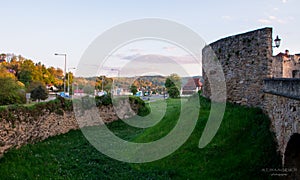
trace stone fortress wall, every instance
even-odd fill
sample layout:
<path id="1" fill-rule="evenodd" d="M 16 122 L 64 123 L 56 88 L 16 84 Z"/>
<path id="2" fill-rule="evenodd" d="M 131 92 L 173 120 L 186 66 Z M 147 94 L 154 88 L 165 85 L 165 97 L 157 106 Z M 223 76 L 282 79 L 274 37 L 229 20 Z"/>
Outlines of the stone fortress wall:
<path id="1" fill-rule="evenodd" d="M 249 32 L 224 38 L 213 43 L 205 48 L 212 48 L 222 66 L 224 73 L 227 89 L 227 101 L 238 104 L 243 105 L 262 108 L 271 120 L 272 125 L 272 129 L 275 133 L 278 144 L 278 151 L 282 154 L 283 164 L 285 160 L 285 154 L 291 135 L 300 133 L 300 78 L 300 74 L 300 55 L 291 55 L 287 52 L 273 56 L 272 36 L 272 28 L 264 28 Z M 209 86 L 211 85 L 206 75 L 212 72 L 206 72 L 204 67 L 203 72 L 204 84 L 203 95 L 209 98 L 211 95 Z M 203 54 L 203 63 L 208 62 L 207 55 Z M 204 48 L 203 53 L 207 51 Z"/>
<path id="2" fill-rule="evenodd" d="M 129 105 L 134 112 L 129 112 L 129 107 L 124 105 L 127 101 L 122 101 L 117 113 L 113 105 L 103 105 L 97 108 L 92 108 L 82 111 L 75 116 L 75 112 L 72 110 L 65 110 L 59 105 L 58 112 L 53 112 L 47 108 L 43 108 L 42 111 L 35 114 L 30 111 L 25 110 L 25 111 L 20 108 L 13 110 L 2 111 L 0 114 L 0 157 L 7 151 L 12 148 L 18 148 L 26 144 L 34 143 L 48 138 L 49 137 L 58 135 L 66 133 L 71 130 L 75 130 L 81 127 L 102 125 L 103 123 L 107 123 L 118 120 L 119 118 L 124 119 L 129 118 L 135 115 L 138 111 L 140 105 L 134 103 Z M 101 116 L 102 121 L 99 121 L 99 118 L 92 119 L 90 115 L 96 115 L 99 113 Z"/>
<path id="3" fill-rule="evenodd" d="M 217 41 L 211 44 L 206 48 L 211 48 L 215 52 L 216 56 L 223 68 L 227 90 L 227 101 L 243 105 L 247 105 L 259 107 L 263 105 L 262 101 L 264 94 L 262 87 L 264 78 L 271 77 L 272 50 L 272 28 L 266 28 L 242 34 L 228 37 Z M 203 69 L 204 86 L 203 91 L 203 95 L 207 97 L 211 96 L 208 79 L 206 73 L 210 73 L 212 72 L 207 72 Z M 207 59 L 203 58 L 203 65 Z M 207 57 L 204 53 L 202 57 Z"/>
<path id="4" fill-rule="evenodd" d="M 288 79 L 282 78 L 277 78 L 273 79 L 265 79 L 265 83 L 264 89 L 265 93 L 264 102 L 265 103 L 264 108 L 265 111 L 268 115 L 271 120 L 272 124 L 272 128 L 275 133 L 276 139 L 278 143 L 278 149 L 282 156 L 283 163 L 287 163 L 287 159 L 285 159 L 287 147 L 292 135 L 300 133 L 300 79 L 296 79 L 292 78 Z"/>

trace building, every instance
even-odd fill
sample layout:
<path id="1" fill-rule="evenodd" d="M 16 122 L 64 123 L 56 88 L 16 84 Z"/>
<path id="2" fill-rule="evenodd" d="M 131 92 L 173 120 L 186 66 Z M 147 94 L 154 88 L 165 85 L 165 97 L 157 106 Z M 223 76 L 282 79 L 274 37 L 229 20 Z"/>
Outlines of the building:
<path id="1" fill-rule="evenodd" d="M 273 73 L 272 73 L 274 78 L 300 78 L 300 54 L 290 55 L 288 50 L 286 50 L 285 53 L 280 53 L 273 57 L 274 58 L 273 61 L 272 65 L 273 67 Z"/>
<path id="2" fill-rule="evenodd" d="M 181 91 L 181 95 L 188 95 L 198 92 L 200 89 L 201 91 L 202 85 L 202 84 L 200 80 L 200 78 L 189 78 L 186 84 L 183 86 Z"/>

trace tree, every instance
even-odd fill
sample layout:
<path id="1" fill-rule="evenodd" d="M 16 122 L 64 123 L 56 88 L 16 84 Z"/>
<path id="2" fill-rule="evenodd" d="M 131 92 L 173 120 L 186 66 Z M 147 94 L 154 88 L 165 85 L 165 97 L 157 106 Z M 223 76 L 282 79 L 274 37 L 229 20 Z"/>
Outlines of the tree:
<path id="1" fill-rule="evenodd" d="M 18 104 L 25 103 L 26 101 L 25 96 L 25 92 L 23 88 L 13 79 L 8 77 L 0 77 L 0 82 L 1 86 L 0 91 L 0 105 Z"/>
<path id="2" fill-rule="evenodd" d="M 180 93 L 179 89 L 181 86 L 181 78 L 176 74 L 171 74 L 166 80 L 165 85 L 167 89 L 167 91 L 168 93 L 171 98 L 175 98 L 179 97 Z"/>
<path id="3" fill-rule="evenodd" d="M 8 69 L 1 65 L 0 66 L 0 77 L 5 78 L 7 78 L 16 79 L 13 73 L 10 73 Z"/>
<path id="4" fill-rule="evenodd" d="M 130 90 L 133 94 L 134 96 L 137 92 L 137 87 L 135 85 L 131 85 L 133 86 L 130 86 Z"/>
<path id="5" fill-rule="evenodd" d="M 46 88 L 40 85 L 38 87 L 34 88 L 31 92 L 31 97 L 34 101 L 37 100 L 38 100 L 39 103 L 41 101 L 39 100 L 44 100 L 48 98 L 48 94 Z"/>
<path id="6" fill-rule="evenodd" d="M 32 81 L 27 87 L 27 92 L 30 92 L 34 89 L 40 86 L 45 87 L 45 86 L 44 82 L 40 81 Z"/>
<path id="7" fill-rule="evenodd" d="M 29 85 L 31 81 L 33 81 L 35 76 L 34 73 L 36 69 L 35 65 L 32 60 L 26 60 L 22 62 L 20 72 L 18 76 L 19 76 L 18 79 L 27 86 Z"/>
<path id="8" fill-rule="evenodd" d="M 174 87 L 175 85 L 173 81 L 169 78 L 167 78 L 165 83 L 165 87 L 168 88 Z"/>
<path id="9" fill-rule="evenodd" d="M 180 76 L 174 73 L 170 75 L 166 80 L 165 84 L 166 88 L 169 88 L 175 86 L 179 88 L 181 85 L 181 80 Z"/>
<path id="10" fill-rule="evenodd" d="M 177 87 L 175 86 L 168 88 L 167 93 L 168 91 L 169 97 L 174 98 L 178 98 L 180 94 L 180 93 Z"/>
<path id="11" fill-rule="evenodd" d="M 32 72 L 26 70 L 22 70 L 19 75 L 19 80 L 24 84 L 27 86 L 29 85 L 32 80 Z"/>

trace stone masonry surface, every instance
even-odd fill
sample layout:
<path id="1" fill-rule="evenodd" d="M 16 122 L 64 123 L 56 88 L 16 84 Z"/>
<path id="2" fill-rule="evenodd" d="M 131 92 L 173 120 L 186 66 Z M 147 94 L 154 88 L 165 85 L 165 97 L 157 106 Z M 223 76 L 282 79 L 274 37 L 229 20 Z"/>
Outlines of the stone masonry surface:
<path id="1" fill-rule="evenodd" d="M 300 134 L 300 127 L 299 125 L 300 117 L 300 55 L 289 55 L 288 50 L 284 53 L 281 53 L 276 56 L 272 56 L 272 28 L 264 28 L 253 31 L 225 38 L 212 43 L 203 50 L 203 78 L 204 80 L 203 95 L 208 98 L 212 97 L 208 75 L 215 74 L 210 68 L 205 69 L 205 63 L 212 60 L 207 58 L 213 58 L 218 61 L 222 66 L 225 78 L 227 91 L 227 101 L 238 104 L 261 108 L 269 116 L 272 125 L 271 130 L 275 133 L 278 146 L 278 150 L 282 156 L 284 163 L 284 156 L 286 148 L 291 136 L 295 133 Z M 207 55 L 210 48 L 214 51 L 215 57 Z"/>
<path id="2" fill-rule="evenodd" d="M 46 108 L 42 114 L 37 117 L 33 117 L 31 113 L 23 113 L 15 114 L 14 112 L 10 112 L 17 118 L 13 121 L 11 121 L 10 118 L 5 119 L 5 118 L 0 119 L 0 157 L 8 150 L 12 148 L 18 148 L 26 144 L 30 143 L 34 143 L 45 139 L 49 137 L 58 135 L 66 133 L 71 130 L 79 129 L 79 123 L 78 120 L 83 118 L 77 117 L 75 119 L 75 115 L 74 111 L 67 111 L 61 110 L 60 114 L 53 112 L 49 112 Z M 134 115 L 133 113 L 128 114 L 128 107 L 124 106 L 119 106 L 124 108 L 119 109 L 118 116 L 116 113 L 112 105 L 98 107 L 97 111 L 101 114 L 102 121 L 80 121 L 85 124 L 80 124 L 80 126 L 91 126 L 102 125 L 103 122 L 107 123 L 120 119 L 128 118 Z M 90 115 L 96 114 L 95 109 L 88 109 L 83 112 L 82 117 L 86 117 Z M 138 112 L 138 105 L 133 104 L 131 107 L 134 112 Z"/>

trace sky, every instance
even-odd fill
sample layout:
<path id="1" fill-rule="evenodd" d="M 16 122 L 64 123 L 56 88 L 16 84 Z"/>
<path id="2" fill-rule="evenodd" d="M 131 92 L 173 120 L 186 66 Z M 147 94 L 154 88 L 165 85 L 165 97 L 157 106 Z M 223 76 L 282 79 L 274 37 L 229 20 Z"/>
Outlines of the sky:
<path id="1" fill-rule="evenodd" d="M 77 66 L 84 52 L 97 37 L 107 30 L 121 23 L 133 20 L 145 18 L 159 18 L 171 20 L 186 26 L 199 34 L 207 44 L 228 36 L 264 27 L 273 27 L 274 39 L 277 34 L 282 40 L 281 47 L 274 50 L 274 55 L 289 48 L 291 54 L 296 53 L 300 53 L 300 38 L 298 32 L 300 28 L 299 22 L 300 14 L 299 8 L 300 4 L 299 0 L 251 0 L 246 1 L 236 0 L 219 1 L 215 0 L 206 1 L 192 0 L 182 1 L 184 0 L 153 0 L 149 1 L 133 0 L 122 1 L 112 0 L 108 1 L 94 0 L 25 0 L 17 0 L 1 1 L 1 14 L 0 18 L 2 26 L 0 30 L 0 53 L 13 53 L 17 55 L 21 55 L 36 62 L 41 62 L 47 66 L 59 67 L 63 69 L 64 65 L 63 57 L 54 56 L 54 53 L 67 53 L 67 68 L 76 67 Z M 161 48 L 154 51 L 149 42 L 145 42 L 148 46 L 137 43 L 126 48 L 126 53 L 122 52 L 122 48 L 113 55 L 114 58 L 119 57 L 123 60 L 133 55 L 162 54 L 166 56 L 171 56 L 170 50 L 177 48 L 169 44 L 150 42 Z M 182 50 L 178 50 L 176 54 L 184 59 L 188 55 Z M 116 67 L 122 60 L 118 62 L 113 61 L 107 66 Z M 194 75 L 200 73 L 196 69 L 190 71 Z M 192 65 L 188 63 L 182 63 L 187 67 Z"/>

